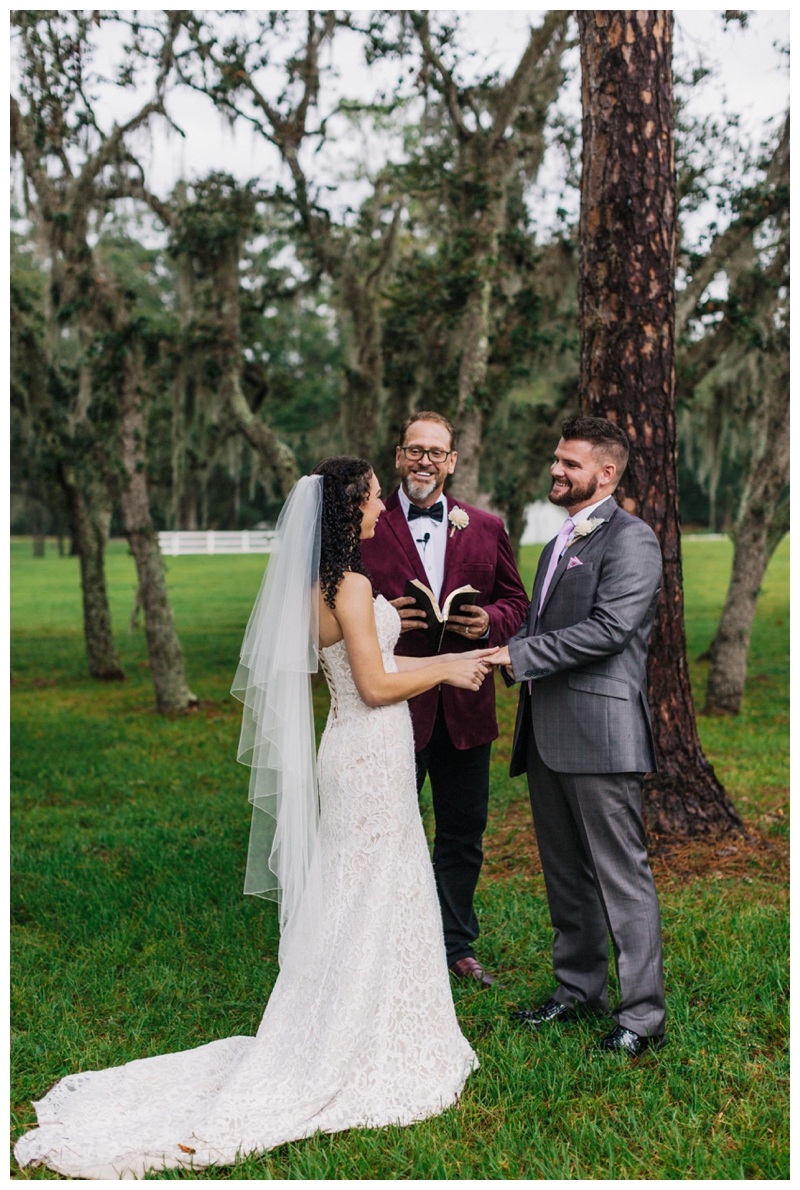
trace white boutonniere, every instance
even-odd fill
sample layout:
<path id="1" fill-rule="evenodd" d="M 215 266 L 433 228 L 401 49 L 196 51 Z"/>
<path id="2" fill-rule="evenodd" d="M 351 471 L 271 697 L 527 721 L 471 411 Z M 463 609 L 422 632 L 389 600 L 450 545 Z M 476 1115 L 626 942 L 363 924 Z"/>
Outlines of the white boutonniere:
<path id="1" fill-rule="evenodd" d="M 605 518 L 590 518 L 590 519 L 578 522 L 574 527 L 571 538 L 568 544 L 574 543 L 574 541 L 588 536 L 596 530 L 601 524 L 605 523 Z"/>
<path id="2" fill-rule="evenodd" d="M 466 511 L 458 507 L 453 507 L 448 515 L 448 520 L 452 527 L 449 536 L 452 537 L 456 529 L 462 530 L 468 526 L 470 519 Z"/>

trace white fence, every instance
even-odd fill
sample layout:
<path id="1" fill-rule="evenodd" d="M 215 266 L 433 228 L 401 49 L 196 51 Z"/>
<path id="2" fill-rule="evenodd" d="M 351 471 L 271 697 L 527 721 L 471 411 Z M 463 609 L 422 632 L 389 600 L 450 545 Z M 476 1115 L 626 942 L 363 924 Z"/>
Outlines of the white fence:
<path id="1" fill-rule="evenodd" d="M 693 533 L 682 534 L 681 538 L 682 544 L 698 542 L 721 541 L 729 539 L 729 535 L 724 533 L 697 532 Z"/>
<path id="2" fill-rule="evenodd" d="M 163 531 L 158 534 L 161 553 L 170 556 L 194 555 L 270 553 L 274 530 L 210 531 Z M 521 540 L 522 545 L 545 543 L 558 534 L 566 514 L 565 509 L 543 502 L 537 502 L 528 506 L 526 510 L 526 526 Z M 698 533 L 682 536 L 683 543 L 726 540 L 727 534 Z"/>
<path id="3" fill-rule="evenodd" d="M 274 530 L 210 531 L 163 531 L 158 534 L 161 553 L 169 556 L 229 554 L 270 553 Z"/>
<path id="4" fill-rule="evenodd" d="M 521 545 L 539 544 L 548 542 L 559 533 L 567 514 L 565 509 L 545 501 L 538 501 L 526 506 L 526 521 L 521 540 Z"/>
<path id="5" fill-rule="evenodd" d="M 526 506 L 526 521 L 521 540 L 522 545 L 547 543 L 559 533 L 567 514 L 564 508 L 553 505 L 546 501 L 537 501 Z M 699 532 L 682 535 L 682 543 L 718 541 L 727 540 L 729 535 L 722 533 L 713 533 Z"/>

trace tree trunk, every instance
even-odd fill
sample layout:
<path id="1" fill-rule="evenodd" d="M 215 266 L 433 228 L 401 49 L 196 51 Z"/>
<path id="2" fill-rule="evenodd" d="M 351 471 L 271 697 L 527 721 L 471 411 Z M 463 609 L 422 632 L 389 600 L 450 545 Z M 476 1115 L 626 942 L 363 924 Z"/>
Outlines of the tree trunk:
<path id="1" fill-rule="evenodd" d="M 45 557 L 45 536 L 46 516 L 44 508 L 37 499 L 29 503 L 29 521 L 32 533 L 32 554 L 34 558 Z"/>
<path id="2" fill-rule="evenodd" d="M 122 513 L 126 532 L 137 567 L 139 595 L 144 612 L 146 637 L 158 712 L 183 711 L 197 702 L 186 681 L 182 648 L 176 631 L 167 589 L 163 560 L 150 516 L 145 464 L 145 422 L 136 366 L 129 346 L 121 363 L 121 443 L 122 463 L 126 477 L 121 496 Z"/>
<path id="3" fill-rule="evenodd" d="M 239 288 L 239 268 L 240 246 L 236 240 L 218 260 L 215 276 L 220 302 L 222 378 L 220 384 L 220 392 L 240 433 L 262 459 L 268 472 L 275 476 L 281 495 L 286 497 L 298 477 L 297 463 L 292 450 L 251 410 L 241 385 L 241 318 Z"/>
<path id="4" fill-rule="evenodd" d="M 107 499 L 95 501 L 100 511 L 91 516 L 87 502 L 70 471 L 61 467 L 59 477 L 70 519 L 73 546 L 80 559 L 85 643 L 90 676 L 107 681 L 126 679 L 114 644 L 104 569 L 104 558 L 110 523 L 111 510 Z"/>
<path id="5" fill-rule="evenodd" d="M 771 532 L 779 502 L 789 479 L 789 378 L 787 373 L 777 381 L 781 391 L 772 416 L 768 418 L 761 459 L 744 496 L 742 511 L 736 530 L 732 574 L 723 612 L 710 652 L 711 660 L 706 689 L 705 715 L 738 715 L 744 690 L 751 631 L 761 585 L 768 562 L 781 537 Z"/>
<path id="6" fill-rule="evenodd" d="M 710 833 L 741 826 L 741 821 L 702 750 L 696 726 L 686 654 L 678 499 L 674 351 L 674 285 L 676 222 L 673 146 L 672 13 L 665 10 L 579 11 L 578 15 L 581 39 L 583 118 L 583 158 L 581 218 L 581 396 L 585 414 L 609 418 L 625 429 L 631 441 L 631 462 L 616 494 L 624 508 L 649 523 L 660 541 L 664 562 L 663 586 L 648 659 L 649 694 L 659 772 L 646 777 L 643 806 L 650 831 L 690 835 Z"/>
<path id="7" fill-rule="evenodd" d="M 475 504 L 478 495 L 483 432 L 486 411 L 482 394 L 488 370 L 490 322 L 493 274 L 498 253 L 498 239 L 506 218 L 505 186 L 509 163 L 505 141 L 490 158 L 482 160 L 476 172 L 483 175 L 488 190 L 493 192 L 483 211 L 474 233 L 475 251 L 473 267 L 477 282 L 476 287 L 469 296 L 460 329 L 461 347 L 456 417 L 458 462 L 451 486 L 453 495 L 468 504 Z"/>
<path id="8" fill-rule="evenodd" d="M 380 296 L 375 285 L 361 279 L 355 268 L 348 268 L 345 263 L 338 280 L 341 291 L 337 303 L 344 322 L 344 340 L 347 346 L 347 357 L 343 379 L 341 409 L 346 453 L 372 461 L 376 455 L 378 418 L 383 405 L 383 360 L 381 347 L 382 333 L 379 310 Z"/>
<path id="9" fill-rule="evenodd" d="M 458 462 L 451 486 L 454 497 L 470 504 L 475 503 L 479 490 L 479 474 L 484 416 L 480 401 L 479 390 L 486 380 L 489 352 L 489 322 L 492 287 L 490 277 L 484 276 L 478 289 L 470 296 L 463 321 L 463 346 L 458 382 L 458 401 L 456 419 Z M 485 260 L 477 262 L 475 268 L 486 272 L 493 258 L 487 255 Z M 497 228 L 493 227 L 491 236 L 492 248 L 496 249 Z"/>
<path id="10" fill-rule="evenodd" d="M 525 529 L 527 501 L 512 498 L 506 505 L 507 534 L 515 557 L 519 563 L 521 539 Z"/>

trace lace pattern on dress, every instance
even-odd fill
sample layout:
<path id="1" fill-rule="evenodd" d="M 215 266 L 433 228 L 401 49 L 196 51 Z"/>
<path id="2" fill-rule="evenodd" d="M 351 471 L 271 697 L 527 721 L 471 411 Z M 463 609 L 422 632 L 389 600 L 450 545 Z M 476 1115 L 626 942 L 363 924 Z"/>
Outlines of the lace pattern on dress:
<path id="1" fill-rule="evenodd" d="M 331 690 L 332 708 L 319 750 L 320 848 L 325 895 L 322 960 L 312 971 L 280 973 L 255 1038 L 241 1036 L 213 1042 L 192 1050 L 133 1061 L 119 1067 L 67 1076 L 36 1104 L 39 1127 L 22 1136 L 15 1149 L 18 1164 L 42 1163 L 69 1177 L 134 1179 L 149 1170 L 231 1163 L 240 1155 L 264 1150 L 323 1131 L 413 1123 L 454 1105 L 477 1059 L 460 1031 L 453 1007 L 433 873 L 417 803 L 412 729 L 407 703 L 369 709 L 359 698 L 343 641 L 322 652 L 323 669 Z M 399 615 L 381 596 L 375 602 L 376 623 L 385 668 L 396 671 L 393 649 L 400 631 Z"/>

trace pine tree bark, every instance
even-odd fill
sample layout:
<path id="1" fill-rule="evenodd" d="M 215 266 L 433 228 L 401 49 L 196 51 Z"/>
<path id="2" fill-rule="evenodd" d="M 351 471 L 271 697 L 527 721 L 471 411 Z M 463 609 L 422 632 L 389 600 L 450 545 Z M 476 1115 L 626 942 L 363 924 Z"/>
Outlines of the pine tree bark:
<path id="1" fill-rule="evenodd" d="M 648 665 L 649 695 L 659 773 L 646 776 L 643 803 L 650 832 L 685 836 L 718 832 L 740 826 L 742 822 L 704 754 L 697 731 L 689 676 L 684 625 L 675 407 L 674 271 L 677 233 L 673 145 L 672 14 L 667 10 L 582 11 L 578 12 L 581 46 L 583 117 L 583 158 L 581 212 L 581 399 L 586 415 L 605 417 L 624 427 L 631 441 L 631 460 L 616 495 L 625 509 L 645 520 L 655 531 L 663 551 L 664 578 Z"/>
<path id="2" fill-rule="evenodd" d="M 59 469 L 59 479 L 69 514 L 73 547 L 80 560 L 85 644 L 90 676 L 107 681 L 124 680 L 125 676 L 113 638 L 111 618 L 104 572 L 104 560 L 111 518 L 110 499 L 95 501 L 97 506 L 92 512 L 71 469 L 62 465 Z"/>
<path id="3" fill-rule="evenodd" d="M 158 712 L 184 711 L 198 702 L 186 681 L 182 648 L 176 631 L 167 589 L 163 560 L 151 518 L 147 486 L 145 446 L 146 427 L 134 347 L 129 347 L 121 354 L 121 455 L 125 478 L 121 494 L 121 504 L 125 529 L 136 563 L 139 587 L 137 596 L 144 610 L 146 637 Z"/>
<path id="4" fill-rule="evenodd" d="M 790 455 L 789 424 L 789 371 L 774 380 L 777 390 L 767 422 L 763 454 L 742 501 L 742 511 L 734 535 L 734 554 L 731 579 L 721 619 L 710 652 L 710 664 L 703 715 L 738 715 L 744 690 L 750 637 L 761 585 L 769 561 L 782 535 L 771 531 L 779 518 L 778 506 L 789 479 Z M 761 400 L 769 402 L 770 392 L 764 391 Z"/>

